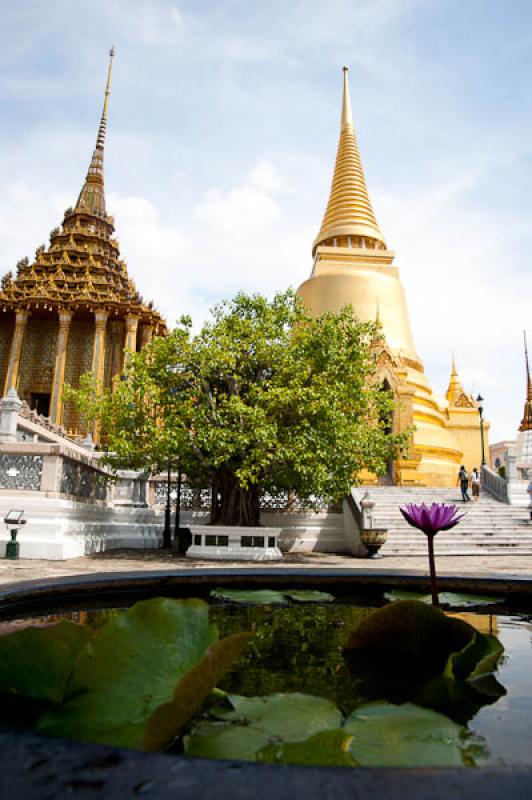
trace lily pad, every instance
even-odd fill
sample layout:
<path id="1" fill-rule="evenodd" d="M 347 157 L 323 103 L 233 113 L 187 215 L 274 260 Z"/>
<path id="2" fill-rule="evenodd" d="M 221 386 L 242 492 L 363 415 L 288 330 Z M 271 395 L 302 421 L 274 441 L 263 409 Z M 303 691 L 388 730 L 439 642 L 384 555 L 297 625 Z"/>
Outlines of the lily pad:
<path id="1" fill-rule="evenodd" d="M 502 644 L 494 635 L 477 632 L 471 641 L 460 651 L 450 655 L 443 673 L 445 678 L 452 678 L 471 682 L 484 677 L 494 671 L 504 651 Z"/>
<path id="2" fill-rule="evenodd" d="M 91 628 L 65 620 L 51 625 L 27 626 L 15 629 L 0 636 L 0 693 L 14 694 L 25 697 L 57 703 L 63 700 L 76 658 L 92 634 Z"/>
<path id="3" fill-rule="evenodd" d="M 392 671 L 398 678 L 402 675 L 409 677 L 414 683 L 426 680 L 442 672 L 451 653 L 459 652 L 469 644 L 476 632 L 474 628 L 462 620 L 448 617 L 438 609 L 416 601 L 405 600 L 396 602 L 378 609 L 365 618 L 351 635 L 344 651 L 355 670 L 358 664 L 377 671 Z"/>
<path id="4" fill-rule="evenodd" d="M 288 590 L 283 592 L 284 595 L 299 603 L 328 603 L 334 601 L 334 596 L 325 592 L 314 590 Z"/>
<path id="5" fill-rule="evenodd" d="M 383 767 L 456 767 L 472 764 L 474 757 L 465 728 L 437 712 L 408 703 L 398 706 L 380 702 L 360 707 L 355 710 L 346 721 L 344 730 L 352 735 L 350 750 L 357 762 L 364 766 Z"/>
<path id="6" fill-rule="evenodd" d="M 262 763 L 320 766 L 337 766 L 350 767 L 359 766 L 350 748 L 354 737 L 344 729 L 339 728 L 318 733 L 301 742 L 277 744 L 271 744 L 261 750 L 257 754 L 257 760 Z"/>
<path id="7" fill-rule="evenodd" d="M 46 713 L 40 718 L 37 727 L 43 733 L 120 746 L 141 747 L 151 717 L 161 705 L 172 703 L 176 686 L 189 670 L 201 661 L 206 651 L 217 639 L 217 629 L 208 622 L 208 605 L 201 600 L 179 600 L 156 598 L 138 603 L 106 624 L 80 654 L 75 666 L 66 700 L 61 706 Z"/>
<path id="8" fill-rule="evenodd" d="M 199 722 L 185 740 L 185 748 L 188 755 L 200 757 L 227 759 L 256 760 L 258 751 L 272 744 L 281 744 L 285 742 L 300 742 L 320 732 L 341 727 L 342 714 L 330 701 L 323 698 L 298 693 L 288 694 L 279 693 L 262 697 L 245 697 L 237 695 L 229 695 L 230 709 L 221 708 L 210 710 L 217 720 Z"/>
<path id="9" fill-rule="evenodd" d="M 471 608 L 497 604 L 501 602 L 500 598 L 463 593 L 445 592 L 439 592 L 439 598 L 440 606 L 452 608 Z M 401 590 L 392 590 L 384 594 L 385 599 L 390 601 L 403 600 L 415 600 L 431 605 L 432 599 L 430 594 Z"/>
<path id="10" fill-rule="evenodd" d="M 175 688 L 172 700 L 158 707 L 147 722 L 143 743 L 143 750 L 154 751 L 160 750 L 178 735 L 184 725 L 208 697 L 216 684 L 242 654 L 249 640 L 253 637 L 253 633 L 240 633 L 225 638 L 213 644 L 207 649 L 200 662 L 188 670 Z"/>
<path id="11" fill-rule="evenodd" d="M 274 590 L 250 590 L 230 589 L 220 588 L 211 591 L 211 596 L 216 599 L 238 603 L 260 605 L 288 605 L 288 598 L 282 593 Z"/>
<path id="12" fill-rule="evenodd" d="M 219 588 L 211 591 L 212 598 L 243 604 L 264 605 L 287 605 L 290 600 L 300 603 L 319 603 L 332 602 L 335 597 L 329 593 L 311 590 L 300 590 L 294 589 L 281 591 L 264 589 L 256 590 L 247 590 Z"/>

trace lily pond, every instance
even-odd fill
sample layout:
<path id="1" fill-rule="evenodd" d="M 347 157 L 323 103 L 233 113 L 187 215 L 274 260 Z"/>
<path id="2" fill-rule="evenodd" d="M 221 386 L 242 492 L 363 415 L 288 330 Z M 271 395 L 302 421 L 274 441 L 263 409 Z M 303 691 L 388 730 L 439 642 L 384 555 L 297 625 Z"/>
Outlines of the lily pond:
<path id="1" fill-rule="evenodd" d="M 354 599 L 305 590 L 237 590 L 220 587 L 207 600 L 162 598 L 143 600 L 126 609 L 82 610 L 0 623 L 0 724 L 15 728 L 31 728 L 41 734 L 197 757 L 330 766 L 473 766 L 532 763 L 532 614 L 508 610 L 503 599 L 444 593 L 439 596 L 443 611 L 433 608 L 428 597 L 401 592 Z"/>

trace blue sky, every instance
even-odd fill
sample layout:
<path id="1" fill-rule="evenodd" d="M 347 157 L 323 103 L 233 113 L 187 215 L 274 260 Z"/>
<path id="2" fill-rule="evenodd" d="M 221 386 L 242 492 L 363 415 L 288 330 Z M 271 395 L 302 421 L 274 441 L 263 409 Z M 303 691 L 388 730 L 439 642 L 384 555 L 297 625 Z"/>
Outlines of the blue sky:
<path id="1" fill-rule="evenodd" d="M 240 290 L 271 292 L 301 283 L 311 272 L 311 245 L 325 209 L 338 137 L 342 64 L 349 64 L 353 110 L 368 184 L 379 224 L 396 258 L 406 290 L 415 342 L 435 391 L 446 390 L 452 349 L 466 389 L 483 394 L 494 440 L 514 437 L 525 397 L 521 330 L 532 329 L 532 4 L 526 0 L 342 0 L 268 1 L 78 0 L 0 0 L 0 273 L 12 268 L 20 257 L 33 254 L 75 199 L 86 171 L 97 132 L 110 44 L 117 48 L 109 113 L 105 166 L 108 204 L 129 270 L 145 296 L 154 300 L 170 321 L 187 312 L 199 322 L 215 302 Z"/>

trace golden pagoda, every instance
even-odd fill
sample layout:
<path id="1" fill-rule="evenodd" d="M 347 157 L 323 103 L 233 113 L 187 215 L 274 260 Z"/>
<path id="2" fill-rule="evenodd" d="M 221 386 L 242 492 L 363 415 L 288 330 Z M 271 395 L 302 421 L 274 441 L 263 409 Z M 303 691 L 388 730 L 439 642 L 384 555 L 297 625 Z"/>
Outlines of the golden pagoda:
<path id="1" fill-rule="evenodd" d="M 317 316 L 327 311 L 338 312 L 349 303 L 360 320 L 367 321 L 378 319 L 382 333 L 375 345 L 379 378 L 386 387 L 391 389 L 396 399 L 393 426 L 395 431 L 413 429 L 409 454 L 390 465 L 389 480 L 402 485 L 455 486 L 458 468 L 463 462 L 469 470 L 481 462 L 480 420 L 475 401 L 461 388 L 454 364 L 447 398 L 439 398 L 434 395 L 425 375 L 423 365 L 414 347 L 404 292 L 392 252 L 388 248 L 375 216 L 367 188 L 352 119 L 347 68 L 343 67 L 344 79 L 340 137 L 330 194 L 322 224 L 312 249 L 314 261 L 311 277 L 299 287 L 298 293 L 311 313 Z"/>
<path id="2" fill-rule="evenodd" d="M 79 413 L 69 404 L 63 404 L 63 387 L 65 383 L 77 386 L 81 375 L 91 370 L 96 384 L 112 387 L 114 378 L 122 372 L 128 352 L 140 350 L 154 335 L 165 331 L 165 323 L 151 303 L 144 303 L 127 271 L 114 235 L 114 220 L 106 211 L 104 188 L 104 146 L 114 50 L 111 50 L 103 110 L 95 147 L 85 181 L 75 206 L 66 210 L 62 224 L 51 232 L 49 246 L 38 246 L 33 264 L 27 258 L 18 262 L 16 277 L 8 272 L 2 279 L 0 289 L 0 388 L 5 396 L 12 387 L 32 408 L 73 433 L 86 433 Z"/>

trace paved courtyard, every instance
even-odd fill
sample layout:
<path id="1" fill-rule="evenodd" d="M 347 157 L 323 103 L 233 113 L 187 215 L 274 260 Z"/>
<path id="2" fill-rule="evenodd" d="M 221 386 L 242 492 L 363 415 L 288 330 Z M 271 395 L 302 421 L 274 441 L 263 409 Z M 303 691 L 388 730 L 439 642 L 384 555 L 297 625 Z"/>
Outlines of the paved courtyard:
<path id="1" fill-rule="evenodd" d="M 182 569 L 210 568 L 254 566 L 251 562 L 194 561 L 166 551 L 117 550 L 64 561 L 26 560 L 11 561 L 0 559 L 0 586 L 16 582 L 64 576 L 75 576 L 99 573 L 151 571 Z M 427 574 L 427 559 L 420 556 L 389 556 L 378 559 L 360 559 L 338 554 L 312 553 L 304 555 L 288 555 L 280 562 L 275 562 L 272 566 L 290 568 L 339 568 L 365 571 L 369 569 L 409 573 Z M 515 555 L 497 556 L 485 554 L 472 556 L 445 556 L 437 557 L 438 574 L 442 577 L 446 575 L 473 575 L 486 577 L 505 576 L 532 577 L 532 556 Z M 268 565 L 257 563 L 257 568 L 264 569 Z"/>

